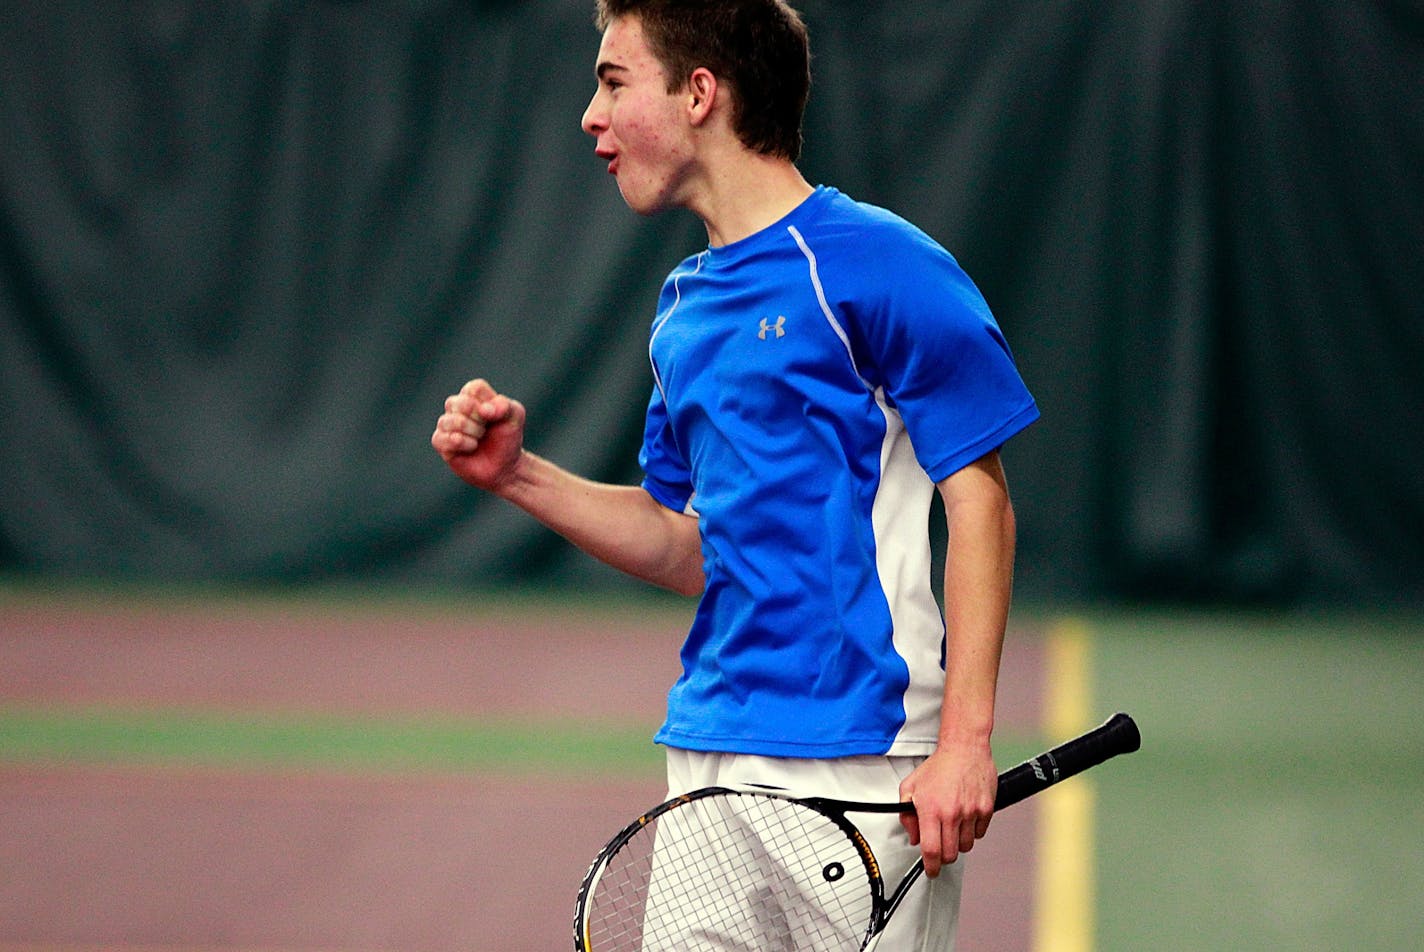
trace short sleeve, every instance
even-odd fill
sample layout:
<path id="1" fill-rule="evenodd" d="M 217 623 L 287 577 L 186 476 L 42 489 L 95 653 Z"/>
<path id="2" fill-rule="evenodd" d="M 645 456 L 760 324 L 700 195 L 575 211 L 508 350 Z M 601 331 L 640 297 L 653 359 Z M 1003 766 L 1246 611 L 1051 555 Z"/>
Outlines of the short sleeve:
<path id="1" fill-rule="evenodd" d="M 654 386 L 646 414 L 643 443 L 639 455 L 639 464 L 644 473 L 642 487 L 663 505 L 676 511 L 685 511 L 693 493 L 690 470 L 677 446 L 660 390 Z"/>
<path id="2" fill-rule="evenodd" d="M 903 419 L 921 467 L 936 482 L 998 447 L 1039 417 L 1037 407 L 1018 370 L 1009 347 L 982 294 L 950 254 L 923 233 L 914 230 L 894 234 L 896 268 L 875 274 L 850 261 L 845 272 L 853 276 L 840 305 L 846 313 L 864 375 L 883 390 Z"/>

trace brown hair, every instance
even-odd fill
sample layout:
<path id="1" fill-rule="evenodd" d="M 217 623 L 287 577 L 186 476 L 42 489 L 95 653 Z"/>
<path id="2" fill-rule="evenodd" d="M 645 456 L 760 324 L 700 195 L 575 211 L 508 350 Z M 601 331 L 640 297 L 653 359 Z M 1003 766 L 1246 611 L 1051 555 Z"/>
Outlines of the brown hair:
<path id="1" fill-rule="evenodd" d="M 810 87 L 808 34 L 800 15 L 783 0 L 597 0 L 595 22 L 602 31 L 616 18 L 634 15 L 641 23 L 649 46 L 668 74 L 669 92 L 677 90 L 697 67 L 704 67 L 732 88 L 731 128 L 749 149 L 795 161 L 800 155 L 802 140 L 801 125 Z"/>

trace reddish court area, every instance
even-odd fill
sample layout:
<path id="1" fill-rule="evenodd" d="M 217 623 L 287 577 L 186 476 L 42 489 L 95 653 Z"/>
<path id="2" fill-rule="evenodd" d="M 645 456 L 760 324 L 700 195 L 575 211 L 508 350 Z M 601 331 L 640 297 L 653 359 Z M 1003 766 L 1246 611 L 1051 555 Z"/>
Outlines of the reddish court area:
<path id="1" fill-rule="evenodd" d="M 582 776 L 522 769 L 407 774 L 325 771 L 0 761 L 0 952 L 542 952 L 571 949 L 572 900 L 589 858 L 610 834 L 662 793 L 656 776 Z M 276 712 L 435 713 L 459 716 L 656 724 L 675 661 L 681 615 L 662 611 L 444 611 L 385 604 L 358 610 L 287 603 L 117 602 L 77 607 L 31 601 L 0 603 L 0 695 L 8 705 Z M 996 817 L 991 835 L 970 855 L 959 952 L 1025 952 L 1029 948 L 1035 809 L 1029 803 Z M 1000 723 L 1005 730 L 1035 737 L 1042 675 L 1038 638 L 1015 631 L 1005 654 Z"/>

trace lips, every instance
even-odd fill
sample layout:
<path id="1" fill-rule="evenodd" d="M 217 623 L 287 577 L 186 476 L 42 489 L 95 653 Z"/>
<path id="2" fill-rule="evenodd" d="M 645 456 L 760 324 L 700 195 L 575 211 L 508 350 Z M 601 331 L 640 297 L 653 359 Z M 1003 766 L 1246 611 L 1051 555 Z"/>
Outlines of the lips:
<path id="1" fill-rule="evenodd" d="M 597 156 L 608 161 L 607 172 L 612 175 L 616 175 L 618 170 L 619 160 L 618 152 L 611 148 L 596 148 L 595 153 Z"/>

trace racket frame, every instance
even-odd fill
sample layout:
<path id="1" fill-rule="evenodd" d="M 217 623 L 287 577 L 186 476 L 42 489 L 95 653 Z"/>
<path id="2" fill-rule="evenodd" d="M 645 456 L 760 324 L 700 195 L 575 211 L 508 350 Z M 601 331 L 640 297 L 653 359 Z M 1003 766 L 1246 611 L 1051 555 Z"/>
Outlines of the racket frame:
<path id="1" fill-rule="evenodd" d="M 863 866 L 871 892 L 871 911 L 870 922 L 862 945 L 881 930 L 908 884 L 903 882 L 892 898 L 894 905 L 886 904 L 883 877 L 879 863 L 867 839 L 847 816 L 847 812 L 892 813 L 913 812 L 913 804 L 877 802 L 869 803 L 818 797 L 802 798 L 763 789 L 742 789 L 713 786 L 697 789 L 660 803 L 626 826 L 603 847 L 592 862 L 582 881 L 575 906 L 574 927 L 576 952 L 591 952 L 588 913 L 599 882 L 611 859 L 637 835 L 664 815 L 702 799 L 727 796 L 742 796 L 780 800 L 812 809 L 836 825 L 852 844 Z"/>

